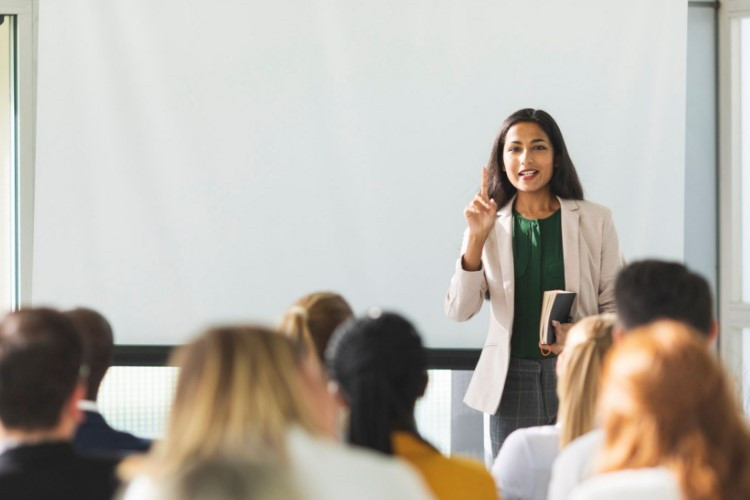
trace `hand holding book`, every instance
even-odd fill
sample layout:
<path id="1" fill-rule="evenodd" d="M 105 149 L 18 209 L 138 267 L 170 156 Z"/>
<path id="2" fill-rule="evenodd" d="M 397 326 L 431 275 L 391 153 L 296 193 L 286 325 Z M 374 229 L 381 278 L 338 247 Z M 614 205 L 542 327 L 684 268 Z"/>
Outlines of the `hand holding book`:
<path id="1" fill-rule="evenodd" d="M 571 292 L 560 290 L 553 290 L 544 292 L 540 322 L 539 343 L 540 349 L 543 355 L 548 355 L 551 353 L 559 354 L 562 350 L 567 332 L 572 325 L 569 321 L 571 309 L 576 296 L 576 292 Z"/>
<path id="2" fill-rule="evenodd" d="M 574 323 L 560 323 L 556 321 L 552 321 L 556 340 L 554 344 L 539 344 L 541 352 L 546 356 L 553 353 L 558 356 L 562 351 L 565 344 L 568 332 L 572 327 Z"/>

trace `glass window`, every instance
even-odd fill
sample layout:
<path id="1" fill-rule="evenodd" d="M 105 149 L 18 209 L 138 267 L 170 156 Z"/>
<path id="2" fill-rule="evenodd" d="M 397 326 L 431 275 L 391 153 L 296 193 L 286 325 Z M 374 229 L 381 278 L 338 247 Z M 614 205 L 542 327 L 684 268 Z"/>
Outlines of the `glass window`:
<path id="1" fill-rule="evenodd" d="M 415 411 L 415 416 L 417 423 L 417 427 L 424 438 L 445 454 L 451 454 L 451 421 L 452 387 L 451 370 L 430 370 L 428 375 L 429 379 L 426 392 L 423 398 L 418 401 Z"/>
<path id="2" fill-rule="evenodd" d="M 111 425 L 118 429 L 127 431 L 139 436 L 155 439 L 162 437 L 166 426 L 171 402 L 177 383 L 178 369 L 173 367 L 120 367 L 110 367 L 103 381 L 98 398 L 100 411 Z M 451 454 L 451 426 L 456 406 L 462 411 L 466 411 L 461 402 L 462 395 L 454 402 L 453 385 L 453 375 L 458 372 L 448 370 L 429 370 L 429 379 L 426 395 L 417 403 L 416 414 L 417 426 L 425 439 L 446 454 Z M 481 434 L 483 430 L 479 424 L 473 431 Z M 477 450 L 474 454 L 482 457 L 482 450 Z"/>
<path id="3" fill-rule="evenodd" d="M 99 392 L 98 401 L 100 411 L 110 425 L 118 429 L 127 431 L 141 437 L 154 439 L 162 437 L 166 426 L 169 411 L 177 381 L 178 369 L 174 367 L 115 367 L 110 368 L 104 378 Z"/>

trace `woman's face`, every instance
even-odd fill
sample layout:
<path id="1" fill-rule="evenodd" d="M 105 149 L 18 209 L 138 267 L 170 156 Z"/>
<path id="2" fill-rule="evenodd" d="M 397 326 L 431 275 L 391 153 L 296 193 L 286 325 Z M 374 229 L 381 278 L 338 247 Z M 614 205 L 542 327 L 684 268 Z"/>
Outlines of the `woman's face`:
<path id="1" fill-rule="evenodd" d="M 520 192 L 533 193 L 549 191 L 549 185 L 554 169 L 554 151 L 550 139 L 540 126 L 533 122 L 521 122 L 512 126 L 506 134 L 503 153 L 504 169 L 512 185 Z"/>

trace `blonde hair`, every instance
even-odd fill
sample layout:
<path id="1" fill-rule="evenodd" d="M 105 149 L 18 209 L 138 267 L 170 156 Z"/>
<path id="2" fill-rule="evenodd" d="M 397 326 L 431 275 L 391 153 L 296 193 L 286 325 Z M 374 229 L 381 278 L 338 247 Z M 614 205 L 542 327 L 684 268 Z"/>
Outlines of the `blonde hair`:
<path id="1" fill-rule="evenodd" d="M 672 321 L 660 321 L 633 331 L 615 347 L 605 363 L 603 374 L 603 389 L 599 405 L 605 437 L 605 447 L 600 465 L 602 471 L 662 466 L 670 468 L 679 480 L 684 498 L 691 500 L 722 498 L 750 498 L 750 433 L 728 379 L 715 357 L 708 351 L 700 334 L 686 325 Z"/>
<path id="2" fill-rule="evenodd" d="M 314 433 L 315 428 L 300 390 L 300 372 L 303 355 L 301 349 L 288 339 L 270 330 L 251 327 L 224 327 L 207 331 L 189 344 L 178 349 L 173 357 L 173 362 L 181 368 L 176 391 L 165 436 L 152 451 L 149 462 L 155 475 L 166 475 L 193 461 L 224 455 L 241 456 L 266 456 L 281 460 L 285 460 L 285 434 L 292 423 Z"/>
<path id="3" fill-rule="evenodd" d="M 596 405 L 599 393 L 601 369 L 604 356 L 612 344 L 612 331 L 616 321 L 616 316 L 610 313 L 586 318 L 578 322 L 569 332 L 564 351 L 566 367 L 558 380 L 557 391 L 559 399 L 558 420 L 561 424 L 560 439 L 560 448 L 564 447 L 573 440 L 594 428 Z"/>
<path id="4" fill-rule="evenodd" d="M 353 316 L 353 310 L 341 295 L 331 292 L 315 292 L 301 298 L 287 310 L 278 327 L 279 331 L 301 343 L 308 349 L 316 354 L 319 362 L 323 363 L 325 358 L 325 351 L 329 341 L 335 329 L 342 323 Z"/>

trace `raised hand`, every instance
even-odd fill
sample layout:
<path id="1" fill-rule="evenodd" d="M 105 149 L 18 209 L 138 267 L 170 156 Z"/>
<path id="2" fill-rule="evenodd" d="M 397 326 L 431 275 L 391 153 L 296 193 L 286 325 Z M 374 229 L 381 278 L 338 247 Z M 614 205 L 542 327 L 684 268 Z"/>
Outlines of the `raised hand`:
<path id="1" fill-rule="evenodd" d="M 490 198 L 488 194 L 489 178 L 489 172 L 487 167 L 482 168 L 482 180 L 480 192 L 474 198 L 470 204 L 465 208 L 464 213 L 469 229 L 468 242 L 465 252 L 462 258 L 462 267 L 468 271 L 477 271 L 481 269 L 481 255 L 484 244 L 489 234 L 494 226 L 497 214 L 497 205 L 495 201 Z"/>
<path id="2" fill-rule="evenodd" d="M 483 241 L 486 239 L 493 227 L 497 216 L 497 205 L 495 201 L 488 197 L 489 174 L 488 170 L 485 166 L 482 170 L 482 177 L 481 190 L 464 210 L 464 214 L 469 228 L 470 235 Z"/>

